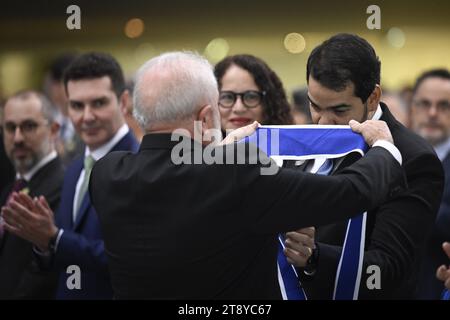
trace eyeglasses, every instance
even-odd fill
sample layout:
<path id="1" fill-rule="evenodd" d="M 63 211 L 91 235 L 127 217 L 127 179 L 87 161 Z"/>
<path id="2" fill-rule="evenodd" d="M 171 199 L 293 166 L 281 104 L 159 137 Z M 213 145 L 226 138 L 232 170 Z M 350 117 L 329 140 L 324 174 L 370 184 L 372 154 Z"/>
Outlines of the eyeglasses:
<path id="1" fill-rule="evenodd" d="M 414 106 L 415 106 L 421 110 L 428 112 L 434 104 L 436 106 L 436 110 L 439 112 L 444 113 L 450 113 L 450 101 L 446 100 L 439 101 L 435 104 L 428 100 L 414 100 L 413 102 Z"/>
<path id="2" fill-rule="evenodd" d="M 249 90 L 244 92 L 239 93 L 231 91 L 221 91 L 219 97 L 219 103 L 221 107 L 228 108 L 232 108 L 234 105 L 238 97 L 240 97 L 243 104 L 246 108 L 254 108 L 258 106 L 261 102 L 266 93 L 265 91 L 260 92 L 260 91 Z"/>
<path id="3" fill-rule="evenodd" d="M 6 133 L 11 134 L 11 135 L 15 133 L 17 127 L 19 127 L 22 134 L 27 135 L 33 134 L 37 129 L 39 126 L 44 125 L 48 125 L 48 122 L 40 124 L 34 121 L 30 120 L 26 120 L 24 121 L 18 125 L 12 122 L 6 122 L 3 129 Z"/>

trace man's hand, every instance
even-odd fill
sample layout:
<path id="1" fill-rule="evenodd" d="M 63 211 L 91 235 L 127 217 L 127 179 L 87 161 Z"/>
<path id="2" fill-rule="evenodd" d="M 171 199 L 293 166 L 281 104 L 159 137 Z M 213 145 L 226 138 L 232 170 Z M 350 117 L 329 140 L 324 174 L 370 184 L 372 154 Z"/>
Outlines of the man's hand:
<path id="1" fill-rule="evenodd" d="M 53 213 L 44 197 L 42 196 L 38 198 L 31 199 L 31 197 L 24 193 L 14 193 L 11 200 L 8 205 L 2 208 L 2 215 L 4 219 L 6 230 L 36 245 L 40 250 L 44 251 L 48 250 L 48 245 L 51 238 L 57 233 L 58 229 L 54 224 Z"/>
<path id="2" fill-rule="evenodd" d="M 448 267 L 444 265 L 441 265 L 437 270 L 436 275 L 439 280 L 444 282 L 445 287 L 450 290 L 450 266 Z M 449 258 L 450 260 L 450 243 L 446 242 L 444 243 L 443 244 L 443 249 Z"/>
<path id="3" fill-rule="evenodd" d="M 297 267 L 305 267 L 308 259 L 312 254 L 314 248 L 315 250 L 315 227 L 310 227 L 308 228 L 303 228 L 293 232 L 286 233 L 286 237 L 284 253 L 286 256 L 289 263 Z"/>
<path id="4" fill-rule="evenodd" d="M 230 144 L 239 141 L 244 138 L 254 133 L 260 124 L 256 121 L 255 120 L 252 124 L 236 129 L 230 132 L 220 144 L 221 145 Z"/>
<path id="5" fill-rule="evenodd" d="M 362 123 L 354 120 L 350 120 L 349 124 L 351 128 L 354 132 L 359 133 L 363 136 L 367 144 L 371 146 L 378 140 L 385 140 L 389 142 L 393 143 L 393 139 L 390 131 L 386 123 L 386 122 L 378 120 L 367 120 Z"/>

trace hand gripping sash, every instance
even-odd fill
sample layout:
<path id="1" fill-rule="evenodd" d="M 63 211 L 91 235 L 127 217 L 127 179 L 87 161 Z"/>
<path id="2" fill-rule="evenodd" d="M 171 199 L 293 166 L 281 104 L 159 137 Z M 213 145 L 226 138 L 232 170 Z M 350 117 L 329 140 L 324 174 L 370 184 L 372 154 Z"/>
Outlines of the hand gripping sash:
<path id="1" fill-rule="evenodd" d="M 262 126 L 252 135 L 244 140 L 256 145 L 273 159 L 281 167 L 284 160 L 334 159 L 342 157 L 355 151 L 362 155 L 369 149 L 362 136 L 353 132 L 349 126 L 334 125 L 330 126 L 316 125 L 298 125 L 294 126 Z M 356 300 L 358 297 L 364 253 L 366 218 L 366 212 L 348 221 L 345 239 L 336 275 L 333 299 L 338 300 Z M 306 296 L 301 286 L 296 270 L 287 260 L 283 252 L 284 246 L 284 236 L 279 234 L 278 241 L 279 246 L 278 259 L 278 277 L 283 299 L 288 300 L 305 300 Z"/>

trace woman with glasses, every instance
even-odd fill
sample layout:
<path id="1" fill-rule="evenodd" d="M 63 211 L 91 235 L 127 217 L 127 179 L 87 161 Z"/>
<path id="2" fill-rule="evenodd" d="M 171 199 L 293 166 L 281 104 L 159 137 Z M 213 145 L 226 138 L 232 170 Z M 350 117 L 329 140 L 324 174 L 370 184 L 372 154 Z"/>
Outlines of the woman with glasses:
<path id="1" fill-rule="evenodd" d="M 264 125 L 270 125 L 274 124 L 281 125 L 293 124 L 293 120 L 284 89 L 280 80 L 273 70 L 263 61 L 255 56 L 242 54 L 227 57 L 218 63 L 215 67 L 214 73 L 218 81 L 220 94 L 219 97 L 219 108 L 221 116 L 221 126 L 223 131 L 232 130 L 250 124 L 255 120 Z"/>

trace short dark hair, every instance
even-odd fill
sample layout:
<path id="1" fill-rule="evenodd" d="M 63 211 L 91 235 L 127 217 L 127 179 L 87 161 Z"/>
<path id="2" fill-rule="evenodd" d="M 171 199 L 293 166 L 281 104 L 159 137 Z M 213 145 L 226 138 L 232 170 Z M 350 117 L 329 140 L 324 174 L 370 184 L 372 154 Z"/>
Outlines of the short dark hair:
<path id="1" fill-rule="evenodd" d="M 439 78 L 450 81 L 450 73 L 447 69 L 441 68 L 437 69 L 434 69 L 427 71 L 423 73 L 418 77 L 416 81 L 413 89 L 413 93 L 416 93 L 417 90 L 424 80 L 428 79 L 429 78 Z"/>
<path id="2" fill-rule="evenodd" d="M 215 65 L 214 73 L 219 85 L 219 90 L 222 86 L 222 79 L 228 69 L 233 65 L 235 65 L 249 72 L 252 76 L 259 90 L 267 92 L 262 101 L 263 113 L 263 119 L 262 124 L 270 125 L 275 124 L 285 125 L 293 123 L 293 119 L 283 86 L 281 81 L 274 71 L 262 60 L 252 55 L 242 54 L 227 57 Z"/>
<path id="3" fill-rule="evenodd" d="M 63 53 L 55 58 L 51 63 L 49 67 L 49 75 L 51 80 L 56 82 L 60 82 L 64 80 L 63 79 L 64 73 L 67 67 L 76 59 L 77 55 L 78 54 L 72 53 Z"/>
<path id="4" fill-rule="evenodd" d="M 83 54 L 76 58 L 67 68 L 64 73 L 64 85 L 67 94 L 67 85 L 70 80 L 78 81 L 77 80 L 101 78 L 101 77 L 108 76 L 111 80 L 113 90 L 118 98 L 125 91 L 125 82 L 122 69 L 118 62 L 110 55 L 105 53 L 92 52 Z"/>
<path id="5" fill-rule="evenodd" d="M 354 86 L 354 94 L 365 102 L 373 91 L 376 85 L 380 83 L 380 71 L 381 63 L 372 46 L 364 39 L 356 35 L 342 33 L 334 36 L 324 42 L 313 50 L 308 58 L 307 67 L 307 83 L 309 80 L 310 75 L 322 85 L 332 90 L 339 91 L 343 91 L 351 82 Z"/>

